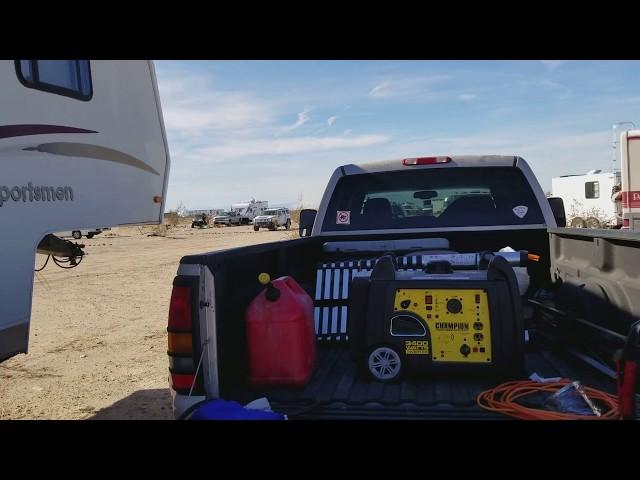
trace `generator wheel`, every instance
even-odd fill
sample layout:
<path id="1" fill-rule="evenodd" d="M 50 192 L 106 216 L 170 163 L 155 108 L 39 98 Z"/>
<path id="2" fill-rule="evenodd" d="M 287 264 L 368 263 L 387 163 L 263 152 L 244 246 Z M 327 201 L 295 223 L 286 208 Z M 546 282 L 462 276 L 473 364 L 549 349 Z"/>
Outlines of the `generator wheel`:
<path id="1" fill-rule="evenodd" d="M 72 237 L 77 240 L 81 238 L 82 236 L 81 232 L 79 231 L 73 231 L 72 233 Z"/>
<path id="2" fill-rule="evenodd" d="M 253 228 L 255 232 L 256 230 L 256 232 L 259 231 L 259 227 L 258 226 L 254 226 Z"/>
<path id="3" fill-rule="evenodd" d="M 402 369 L 402 362 L 398 353 L 393 349 L 389 347 L 378 347 L 371 351 L 368 358 L 368 369 L 373 378 L 380 381 L 389 382 L 397 379 L 399 376 Z"/>
<path id="4" fill-rule="evenodd" d="M 289 220 L 287 220 L 285 225 L 285 229 L 288 230 L 289 230 L 291 225 L 291 221 Z"/>

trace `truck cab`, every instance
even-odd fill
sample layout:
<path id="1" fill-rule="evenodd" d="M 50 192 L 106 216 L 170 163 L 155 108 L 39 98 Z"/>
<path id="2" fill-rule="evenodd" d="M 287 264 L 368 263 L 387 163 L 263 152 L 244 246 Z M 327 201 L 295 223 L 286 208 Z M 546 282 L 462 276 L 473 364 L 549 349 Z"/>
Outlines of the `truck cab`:
<path id="1" fill-rule="evenodd" d="M 234 225 L 240 225 L 242 220 L 241 216 L 237 211 L 230 210 L 214 217 L 213 221 L 214 225 L 225 225 L 229 226 Z"/>

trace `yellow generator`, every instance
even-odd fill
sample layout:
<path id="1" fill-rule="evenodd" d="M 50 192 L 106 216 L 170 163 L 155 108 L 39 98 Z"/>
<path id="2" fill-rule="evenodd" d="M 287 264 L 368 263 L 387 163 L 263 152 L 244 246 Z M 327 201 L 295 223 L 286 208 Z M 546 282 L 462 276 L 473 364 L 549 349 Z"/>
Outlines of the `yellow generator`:
<path id="1" fill-rule="evenodd" d="M 380 381 L 395 381 L 405 374 L 434 374 L 438 373 L 470 375 L 485 373 L 507 375 L 524 369 L 524 332 L 520 293 L 515 274 L 508 259 L 501 255 L 490 253 L 474 254 L 478 262 L 469 270 L 454 269 L 449 261 L 441 259 L 427 263 L 425 270 L 398 271 L 395 258 L 389 254 L 379 259 L 371 272 L 356 274 L 352 282 L 349 332 L 351 355 L 356 362 L 365 366 L 373 378 Z M 514 264 L 522 265 L 527 263 L 527 252 L 515 252 Z"/>

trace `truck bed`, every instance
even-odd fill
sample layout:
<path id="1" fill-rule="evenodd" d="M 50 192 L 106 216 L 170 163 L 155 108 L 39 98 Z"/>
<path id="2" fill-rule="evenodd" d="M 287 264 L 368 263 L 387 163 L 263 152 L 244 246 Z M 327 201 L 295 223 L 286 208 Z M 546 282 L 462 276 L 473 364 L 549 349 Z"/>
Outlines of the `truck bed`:
<path id="1" fill-rule="evenodd" d="M 247 385 L 248 371 L 244 325 L 246 307 L 262 288 L 255 280 L 260 272 L 271 272 L 273 276 L 291 275 L 313 296 L 316 290 L 317 265 L 321 261 L 337 261 L 342 259 L 327 259 L 321 244 L 328 239 L 308 237 L 274 244 L 265 244 L 183 258 L 182 264 L 206 264 L 215 277 L 216 314 L 218 338 L 225 340 L 219 343 L 218 360 L 221 397 L 244 404 L 265 396 L 275 411 L 283 412 L 293 419 L 502 419 L 510 418 L 483 410 L 476 405 L 476 396 L 482 391 L 514 378 L 496 379 L 475 377 L 439 378 L 412 378 L 396 384 L 385 384 L 374 381 L 351 360 L 348 344 L 324 339 L 318 342 L 318 368 L 308 385 L 302 389 L 286 388 L 258 388 Z M 525 368 L 520 379 L 526 379 L 534 372 L 543 377 L 561 377 L 579 380 L 585 385 L 615 394 L 615 382 L 599 371 L 572 356 L 564 345 L 535 341 L 527 345 Z M 479 234 L 474 237 L 475 248 L 495 249 L 497 240 Z M 471 246 L 464 243 L 467 237 L 458 237 L 453 233 L 447 235 L 455 251 L 471 251 Z M 528 246 L 516 231 L 505 238 L 504 232 L 499 240 L 519 248 Z M 548 272 L 548 265 L 542 265 L 540 274 Z M 546 231 L 544 235 L 536 240 L 547 240 Z M 543 251 L 539 244 L 535 251 Z"/>
<path id="2" fill-rule="evenodd" d="M 318 368 L 308 385 L 302 389 L 280 387 L 260 388 L 246 388 L 232 393 L 228 396 L 238 401 L 247 403 L 261 397 L 266 397 L 275 411 L 286 413 L 291 419 L 460 419 L 507 419 L 508 417 L 486 411 L 478 407 L 475 400 L 478 393 L 499 384 L 501 380 L 460 378 L 456 379 L 407 379 L 397 384 L 385 384 L 372 380 L 354 364 L 345 346 L 320 344 L 318 352 Z M 542 377 L 562 377 L 581 381 L 584 385 L 615 393 L 615 382 L 600 372 L 565 353 L 539 349 L 526 353 L 526 372 L 522 379 L 535 372 Z"/>

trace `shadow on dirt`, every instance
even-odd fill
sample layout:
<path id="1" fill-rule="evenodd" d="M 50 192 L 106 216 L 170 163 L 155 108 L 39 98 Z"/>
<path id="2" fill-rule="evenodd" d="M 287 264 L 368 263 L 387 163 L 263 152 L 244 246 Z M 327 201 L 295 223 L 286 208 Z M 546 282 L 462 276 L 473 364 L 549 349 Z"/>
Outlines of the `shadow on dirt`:
<path id="1" fill-rule="evenodd" d="M 173 414 L 171 408 L 171 397 L 168 389 L 150 389 L 137 391 L 129 396 L 116 402 L 110 406 L 97 411 L 94 415 L 88 418 L 91 420 L 173 420 Z"/>

